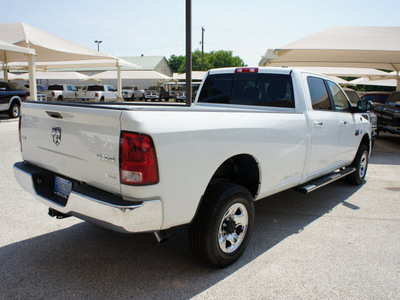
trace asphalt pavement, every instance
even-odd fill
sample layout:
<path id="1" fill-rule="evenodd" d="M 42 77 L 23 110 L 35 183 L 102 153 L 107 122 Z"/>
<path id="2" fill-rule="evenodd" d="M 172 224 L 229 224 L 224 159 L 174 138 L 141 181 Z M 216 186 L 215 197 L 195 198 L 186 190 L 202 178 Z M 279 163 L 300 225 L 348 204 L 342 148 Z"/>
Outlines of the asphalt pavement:
<path id="1" fill-rule="evenodd" d="M 14 179 L 12 167 L 15 162 L 21 160 L 18 137 L 18 121 L 8 119 L 7 115 L 0 115 L 0 233 L 0 299 L 226 299 L 400 299 L 400 136 L 384 134 L 379 137 L 372 152 L 365 184 L 355 187 L 339 181 L 307 195 L 290 190 L 257 202 L 255 228 L 250 244 L 241 258 L 234 264 L 224 269 L 214 269 L 203 266 L 191 255 L 186 237 L 186 227 L 178 227 L 169 231 L 171 236 L 168 242 L 158 245 L 152 234 L 121 234 L 100 228 L 72 217 L 61 221 L 47 216 L 47 208 L 23 190 Z"/>

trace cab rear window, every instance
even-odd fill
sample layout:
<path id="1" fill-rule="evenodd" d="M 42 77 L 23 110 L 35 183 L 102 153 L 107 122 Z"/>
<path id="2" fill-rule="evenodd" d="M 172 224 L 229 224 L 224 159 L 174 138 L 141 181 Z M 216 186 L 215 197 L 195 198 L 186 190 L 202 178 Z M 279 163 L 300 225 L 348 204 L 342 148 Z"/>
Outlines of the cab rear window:
<path id="1" fill-rule="evenodd" d="M 217 74 L 209 75 L 206 79 L 200 94 L 198 102 L 203 103 L 231 104 L 236 105 L 245 105 L 262 106 L 295 108 L 292 80 L 290 75 L 254 73 L 235 73 L 233 74 Z"/>

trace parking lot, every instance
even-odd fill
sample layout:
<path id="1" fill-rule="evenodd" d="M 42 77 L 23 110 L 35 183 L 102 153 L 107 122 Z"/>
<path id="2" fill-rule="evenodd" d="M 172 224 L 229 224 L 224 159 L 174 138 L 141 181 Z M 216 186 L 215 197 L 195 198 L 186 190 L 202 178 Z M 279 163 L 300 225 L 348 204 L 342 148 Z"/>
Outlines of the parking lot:
<path id="1" fill-rule="evenodd" d="M 57 299 L 61 298 L 96 299 L 295 299 L 400 299 L 400 136 L 382 134 L 376 142 L 371 157 L 365 184 L 355 187 L 339 181 L 305 196 L 292 190 L 278 194 L 256 203 L 256 219 L 254 233 L 247 250 L 238 262 L 225 269 L 211 269 L 200 264 L 191 254 L 186 238 L 186 227 L 170 229 L 171 238 L 168 242 L 158 245 L 152 234 L 120 234 L 100 228 L 75 218 L 57 220 L 47 215 L 47 208 L 35 200 L 15 182 L 12 167 L 15 162 L 21 160 L 18 138 L 18 121 L 9 119 L 4 115 L 0 115 L 0 160 L 2 171 L 0 175 L 0 299 Z"/>

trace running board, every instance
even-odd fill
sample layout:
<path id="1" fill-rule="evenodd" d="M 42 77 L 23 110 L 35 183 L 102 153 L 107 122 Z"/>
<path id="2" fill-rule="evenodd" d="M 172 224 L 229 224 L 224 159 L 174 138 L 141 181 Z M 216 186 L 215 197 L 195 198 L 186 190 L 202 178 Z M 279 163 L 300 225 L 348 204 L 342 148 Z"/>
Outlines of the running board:
<path id="1" fill-rule="evenodd" d="M 341 169 L 328 175 L 324 176 L 308 182 L 302 185 L 295 187 L 294 190 L 304 193 L 309 193 L 326 185 L 337 180 L 346 176 L 356 171 L 356 168 L 352 167 L 348 167 L 350 168 Z"/>

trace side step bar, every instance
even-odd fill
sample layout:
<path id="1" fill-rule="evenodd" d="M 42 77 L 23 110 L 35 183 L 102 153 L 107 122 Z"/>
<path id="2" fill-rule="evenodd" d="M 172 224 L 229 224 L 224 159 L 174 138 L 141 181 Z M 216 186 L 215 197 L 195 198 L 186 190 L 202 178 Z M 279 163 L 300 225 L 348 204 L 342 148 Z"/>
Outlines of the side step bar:
<path id="1" fill-rule="evenodd" d="M 328 184 L 346 176 L 356 171 L 356 168 L 352 167 L 349 167 L 332 173 L 308 182 L 302 185 L 295 187 L 294 190 L 307 194 Z"/>

